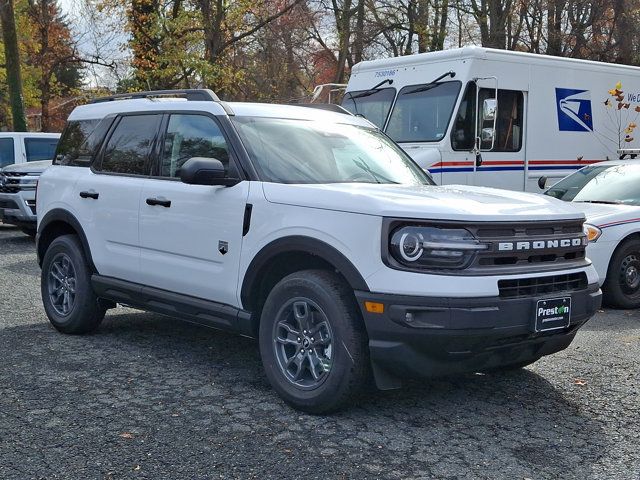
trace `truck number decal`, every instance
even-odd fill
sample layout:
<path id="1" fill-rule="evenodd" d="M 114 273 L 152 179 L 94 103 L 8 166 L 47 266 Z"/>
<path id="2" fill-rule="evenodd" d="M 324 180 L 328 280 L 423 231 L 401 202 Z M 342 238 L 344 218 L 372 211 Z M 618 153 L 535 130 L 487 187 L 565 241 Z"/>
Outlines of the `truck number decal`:
<path id="1" fill-rule="evenodd" d="M 374 72 L 374 76 L 375 78 L 388 77 L 395 76 L 396 72 L 396 70 L 380 70 L 382 71 L 378 71 Z"/>

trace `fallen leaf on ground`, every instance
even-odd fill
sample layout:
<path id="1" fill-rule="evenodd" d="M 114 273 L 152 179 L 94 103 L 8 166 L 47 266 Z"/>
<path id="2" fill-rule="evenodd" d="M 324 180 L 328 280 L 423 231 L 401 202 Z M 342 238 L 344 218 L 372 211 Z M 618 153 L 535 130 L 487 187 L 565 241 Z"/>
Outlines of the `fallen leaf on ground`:
<path id="1" fill-rule="evenodd" d="M 128 432 L 124 432 L 119 435 L 119 436 L 123 438 L 129 439 L 133 439 L 134 437 L 134 435 L 132 433 Z"/>
<path id="2" fill-rule="evenodd" d="M 575 386 L 576 385 L 583 386 L 587 385 L 587 381 L 583 379 L 579 378 L 574 379 L 574 381 Z"/>

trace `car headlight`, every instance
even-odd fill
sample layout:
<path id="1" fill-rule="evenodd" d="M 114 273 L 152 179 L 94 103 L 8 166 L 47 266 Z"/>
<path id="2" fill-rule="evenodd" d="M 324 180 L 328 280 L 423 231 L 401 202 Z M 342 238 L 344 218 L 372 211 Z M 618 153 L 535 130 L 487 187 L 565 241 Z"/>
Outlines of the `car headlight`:
<path id="1" fill-rule="evenodd" d="M 583 229 L 584 227 L 584 232 L 589 242 L 596 242 L 601 235 L 603 231 L 599 228 L 593 225 L 586 223 L 585 223 Z"/>
<path id="2" fill-rule="evenodd" d="M 392 233 L 389 246 L 391 255 L 397 262 L 406 267 L 420 269 L 462 269 L 467 267 L 479 251 L 487 250 L 490 245 L 479 242 L 468 230 L 461 228 L 451 228 L 432 226 L 403 226 L 398 228 Z"/>

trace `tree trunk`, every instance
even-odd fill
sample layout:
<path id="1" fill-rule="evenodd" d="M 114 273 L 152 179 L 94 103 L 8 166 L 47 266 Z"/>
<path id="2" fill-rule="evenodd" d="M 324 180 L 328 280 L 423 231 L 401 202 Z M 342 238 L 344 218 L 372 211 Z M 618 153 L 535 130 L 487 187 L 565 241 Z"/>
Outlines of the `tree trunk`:
<path id="1" fill-rule="evenodd" d="M 8 88 L 13 119 L 13 131 L 27 131 L 27 125 L 24 107 L 20 63 L 20 59 L 17 38 L 13 5 L 13 0 L 0 0 L 0 22 L 2 27 L 5 52 Z"/>

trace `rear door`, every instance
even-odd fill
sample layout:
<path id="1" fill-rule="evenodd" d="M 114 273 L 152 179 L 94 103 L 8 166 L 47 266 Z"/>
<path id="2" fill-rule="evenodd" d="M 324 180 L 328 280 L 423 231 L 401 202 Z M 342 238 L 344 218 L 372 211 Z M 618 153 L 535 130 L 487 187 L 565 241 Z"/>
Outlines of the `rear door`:
<path id="1" fill-rule="evenodd" d="M 94 263 L 99 273 L 103 275 L 133 282 L 140 282 L 139 201 L 144 181 L 149 177 L 155 145 L 159 131 L 162 114 L 128 114 L 116 118 L 90 172 L 78 179 L 75 187 L 81 218 L 91 250 Z"/>
<path id="2" fill-rule="evenodd" d="M 159 161 L 152 178 L 145 180 L 140 202 L 141 280 L 145 285 L 232 305 L 237 305 L 237 288 L 244 213 L 249 190 L 249 182 L 243 182 L 231 187 L 184 184 L 179 179 L 179 169 L 191 157 L 216 158 L 224 164 L 230 177 L 238 176 L 233 152 L 219 121 L 206 113 L 189 113 L 173 113 L 167 116 Z"/>

